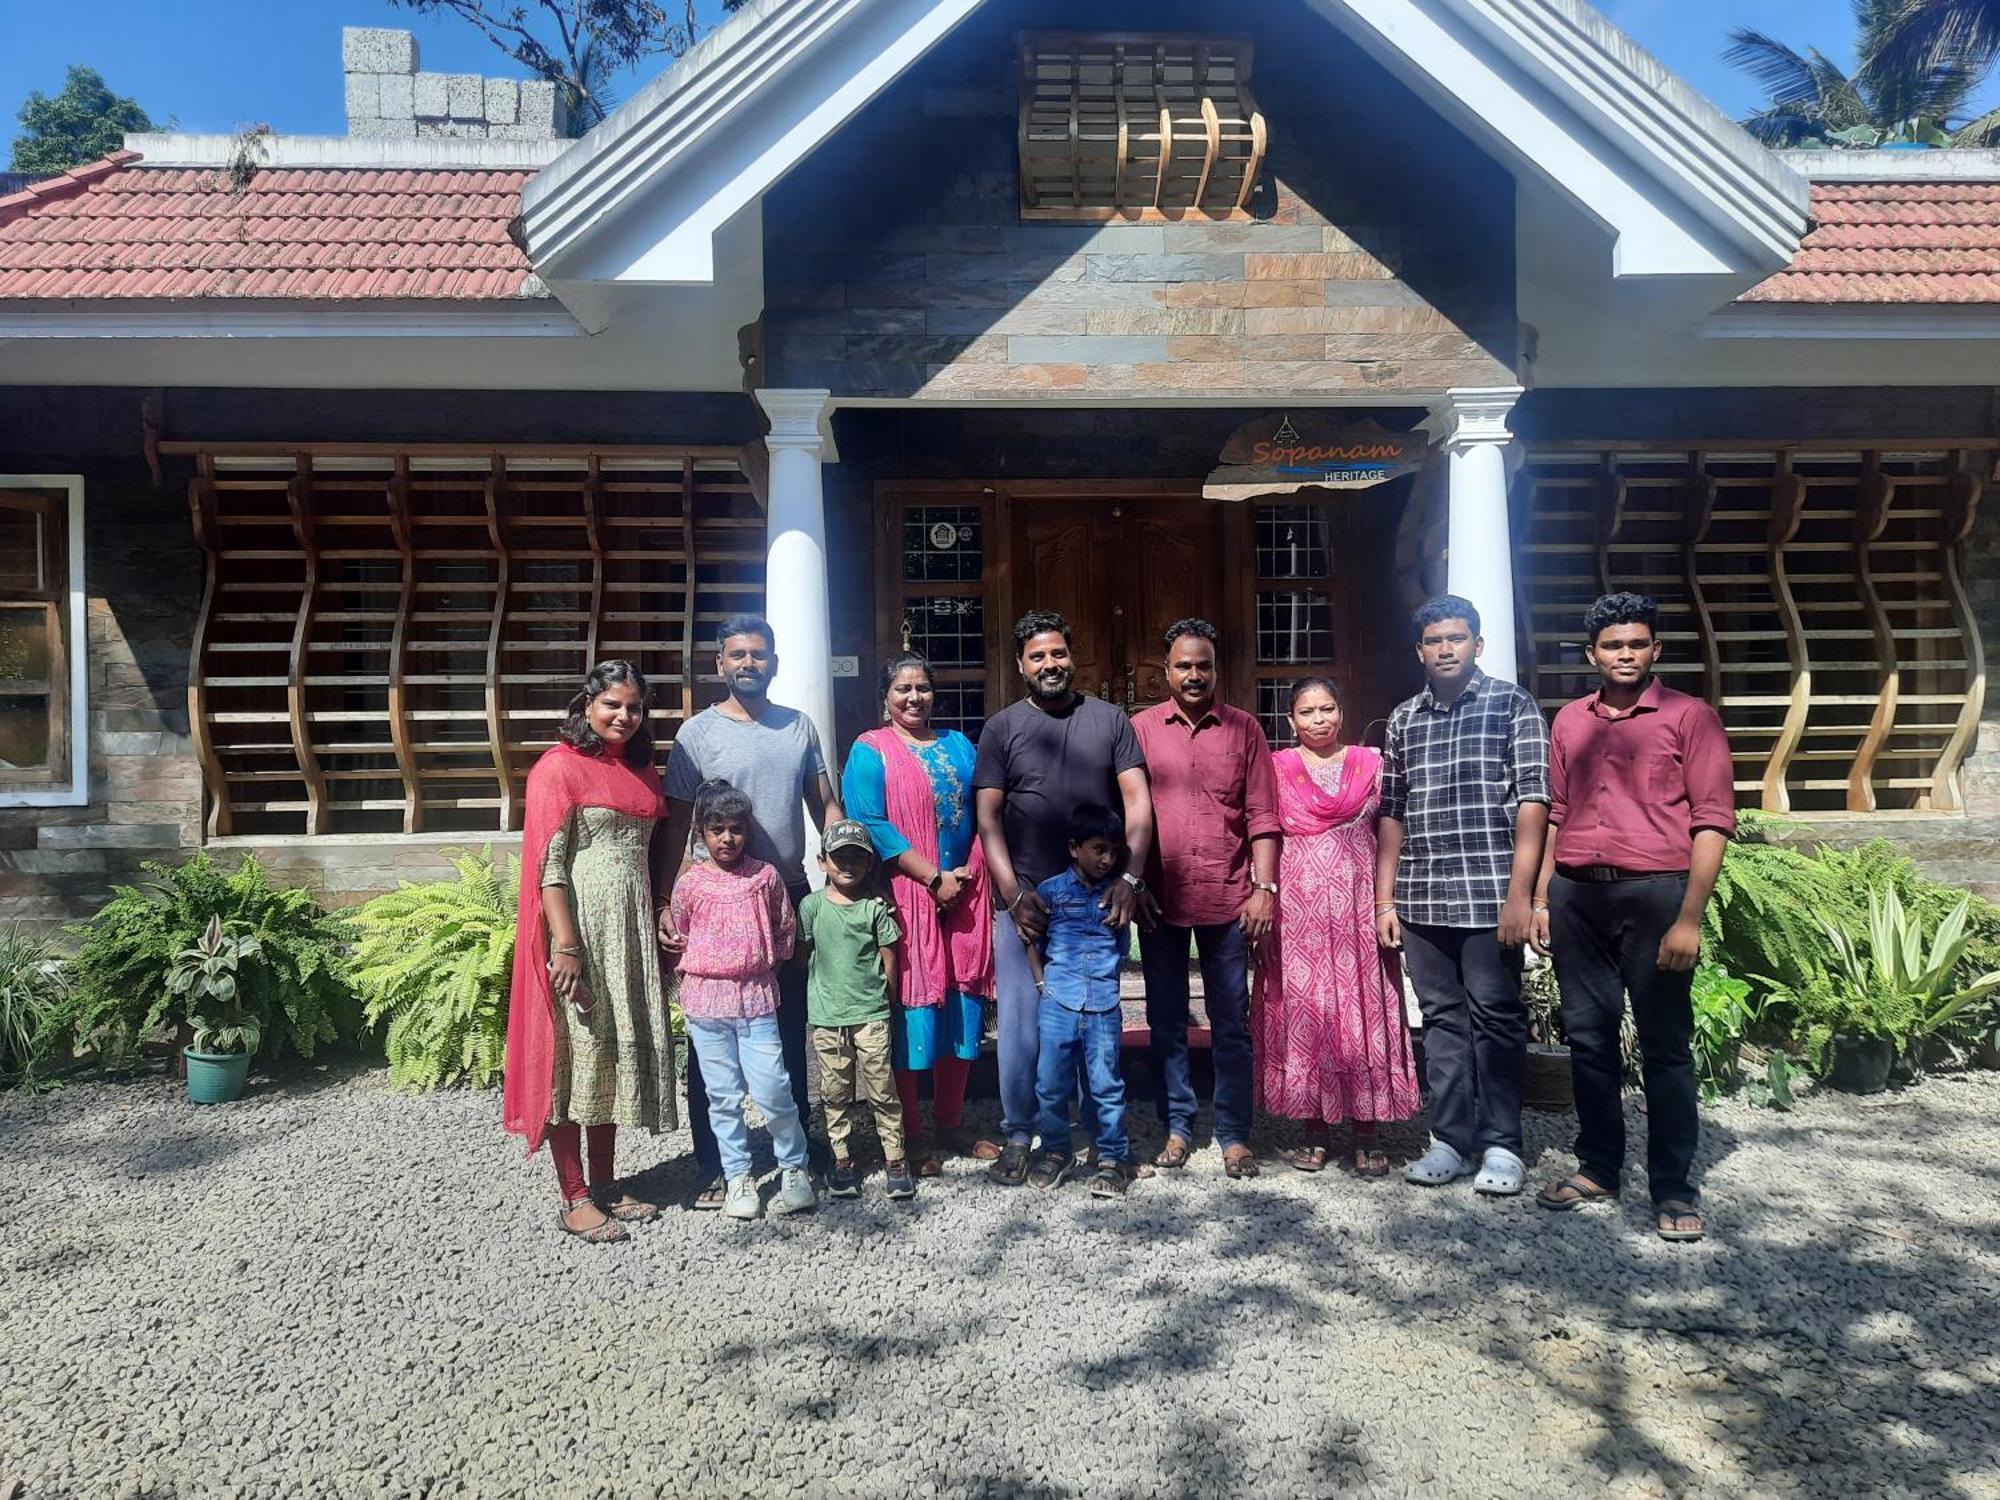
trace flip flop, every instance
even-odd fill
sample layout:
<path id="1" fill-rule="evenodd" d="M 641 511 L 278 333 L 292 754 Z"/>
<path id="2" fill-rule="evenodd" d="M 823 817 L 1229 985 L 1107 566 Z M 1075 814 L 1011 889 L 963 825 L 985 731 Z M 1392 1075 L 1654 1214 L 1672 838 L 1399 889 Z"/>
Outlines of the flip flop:
<path id="1" fill-rule="evenodd" d="M 1607 1189 L 1578 1173 L 1574 1173 L 1546 1186 L 1536 1194 L 1536 1202 L 1544 1208 L 1559 1212 L 1574 1211 L 1594 1202 L 1614 1200 L 1618 1195 L 1616 1191 Z"/>
<path id="2" fill-rule="evenodd" d="M 1177 1133 L 1170 1133 L 1162 1149 L 1155 1157 L 1153 1163 L 1156 1167 L 1171 1169 L 1181 1169 L 1186 1167 L 1191 1155 L 1190 1141 Z"/>
<path id="3" fill-rule="evenodd" d="M 629 1242 L 631 1237 L 621 1224 L 614 1218 L 607 1216 L 601 1223 L 586 1229 L 574 1228 L 567 1223 L 566 1214 L 570 1210 L 566 1209 L 558 1212 L 558 1226 L 565 1234 L 590 1244 L 608 1244 Z"/>
<path id="4" fill-rule="evenodd" d="M 1260 1175 L 1260 1164 L 1254 1152 L 1245 1147 L 1238 1154 L 1231 1156 L 1226 1149 L 1223 1163 L 1226 1176 L 1233 1179 L 1253 1178 Z"/>
<path id="5" fill-rule="evenodd" d="M 1660 1239 L 1671 1242 L 1691 1242 L 1703 1239 L 1705 1232 L 1705 1223 L 1698 1207 L 1683 1200 L 1669 1200 L 1656 1206 L 1656 1229 Z M 1672 1221 L 1676 1226 L 1682 1218 L 1693 1218 L 1697 1226 L 1692 1229 L 1669 1227 L 1665 1221 Z"/>
<path id="6" fill-rule="evenodd" d="M 1323 1146 L 1314 1145 L 1284 1148 L 1279 1154 L 1279 1158 L 1295 1169 L 1307 1173 L 1317 1173 L 1325 1169 L 1330 1159 L 1330 1148 Z"/>

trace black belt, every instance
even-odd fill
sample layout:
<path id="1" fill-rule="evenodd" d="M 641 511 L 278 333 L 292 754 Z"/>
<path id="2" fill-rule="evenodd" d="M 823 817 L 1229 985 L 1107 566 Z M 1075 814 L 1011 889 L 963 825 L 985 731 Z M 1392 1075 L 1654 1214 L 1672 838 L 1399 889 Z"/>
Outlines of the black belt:
<path id="1" fill-rule="evenodd" d="M 1605 865 L 1576 866 L 1558 863 L 1556 869 L 1564 878 L 1579 882 L 1597 884 L 1639 880 L 1686 877 L 1690 873 L 1686 870 L 1660 871 L 1656 870 L 1640 871 Z"/>

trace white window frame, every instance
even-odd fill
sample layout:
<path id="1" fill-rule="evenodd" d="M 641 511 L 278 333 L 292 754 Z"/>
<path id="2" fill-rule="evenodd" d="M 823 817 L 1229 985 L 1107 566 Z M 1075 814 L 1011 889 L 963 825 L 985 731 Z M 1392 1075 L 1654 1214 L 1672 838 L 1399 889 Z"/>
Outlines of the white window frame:
<path id="1" fill-rule="evenodd" d="M 69 670 L 69 715 L 70 777 L 67 784 L 0 788 L 0 807 L 74 807 L 88 804 L 90 779 L 87 694 L 90 648 L 87 636 L 84 537 L 84 480 L 77 474 L 0 474 L 0 488 L 49 489 L 65 491 L 67 515 Z"/>

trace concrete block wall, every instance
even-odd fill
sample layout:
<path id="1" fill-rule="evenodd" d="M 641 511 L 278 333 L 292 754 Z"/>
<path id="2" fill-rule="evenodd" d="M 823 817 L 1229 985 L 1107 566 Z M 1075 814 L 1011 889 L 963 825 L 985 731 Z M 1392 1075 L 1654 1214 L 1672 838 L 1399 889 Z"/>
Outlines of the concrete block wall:
<path id="1" fill-rule="evenodd" d="M 420 52 L 413 33 L 395 28 L 344 28 L 342 51 L 348 131 L 351 136 L 394 139 L 449 138 L 534 140 L 561 138 L 569 133 L 564 97 L 553 82 L 420 71 Z"/>

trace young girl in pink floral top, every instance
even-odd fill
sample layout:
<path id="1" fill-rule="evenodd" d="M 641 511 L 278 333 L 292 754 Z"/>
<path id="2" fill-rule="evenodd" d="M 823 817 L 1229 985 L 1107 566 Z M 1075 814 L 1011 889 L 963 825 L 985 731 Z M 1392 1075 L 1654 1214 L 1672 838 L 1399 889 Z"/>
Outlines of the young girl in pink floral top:
<path id="1" fill-rule="evenodd" d="M 795 919 L 782 881 L 771 866 L 745 854 L 751 818 L 749 799 L 727 782 L 710 781 L 697 792 L 694 822 L 710 859 L 693 863 L 675 885 L 671 902 L 673 924 L 682 938 L 680 1003 L 708 1091 L 709 1111 L 728 1188 L 722 1212 L 733 1219 L 754 1219 L 762 1213 L 743 1110 L 744 1094 L 754 1098 L 767 1121 L 783 1179 L 773 1211 L 788 1214 L 815 1208 L 817 1200 L 808 1170 L 808 1143 L 785 1066 L 776 1016 L 779 1000 L 776 970 L 794 950 Z"/>

